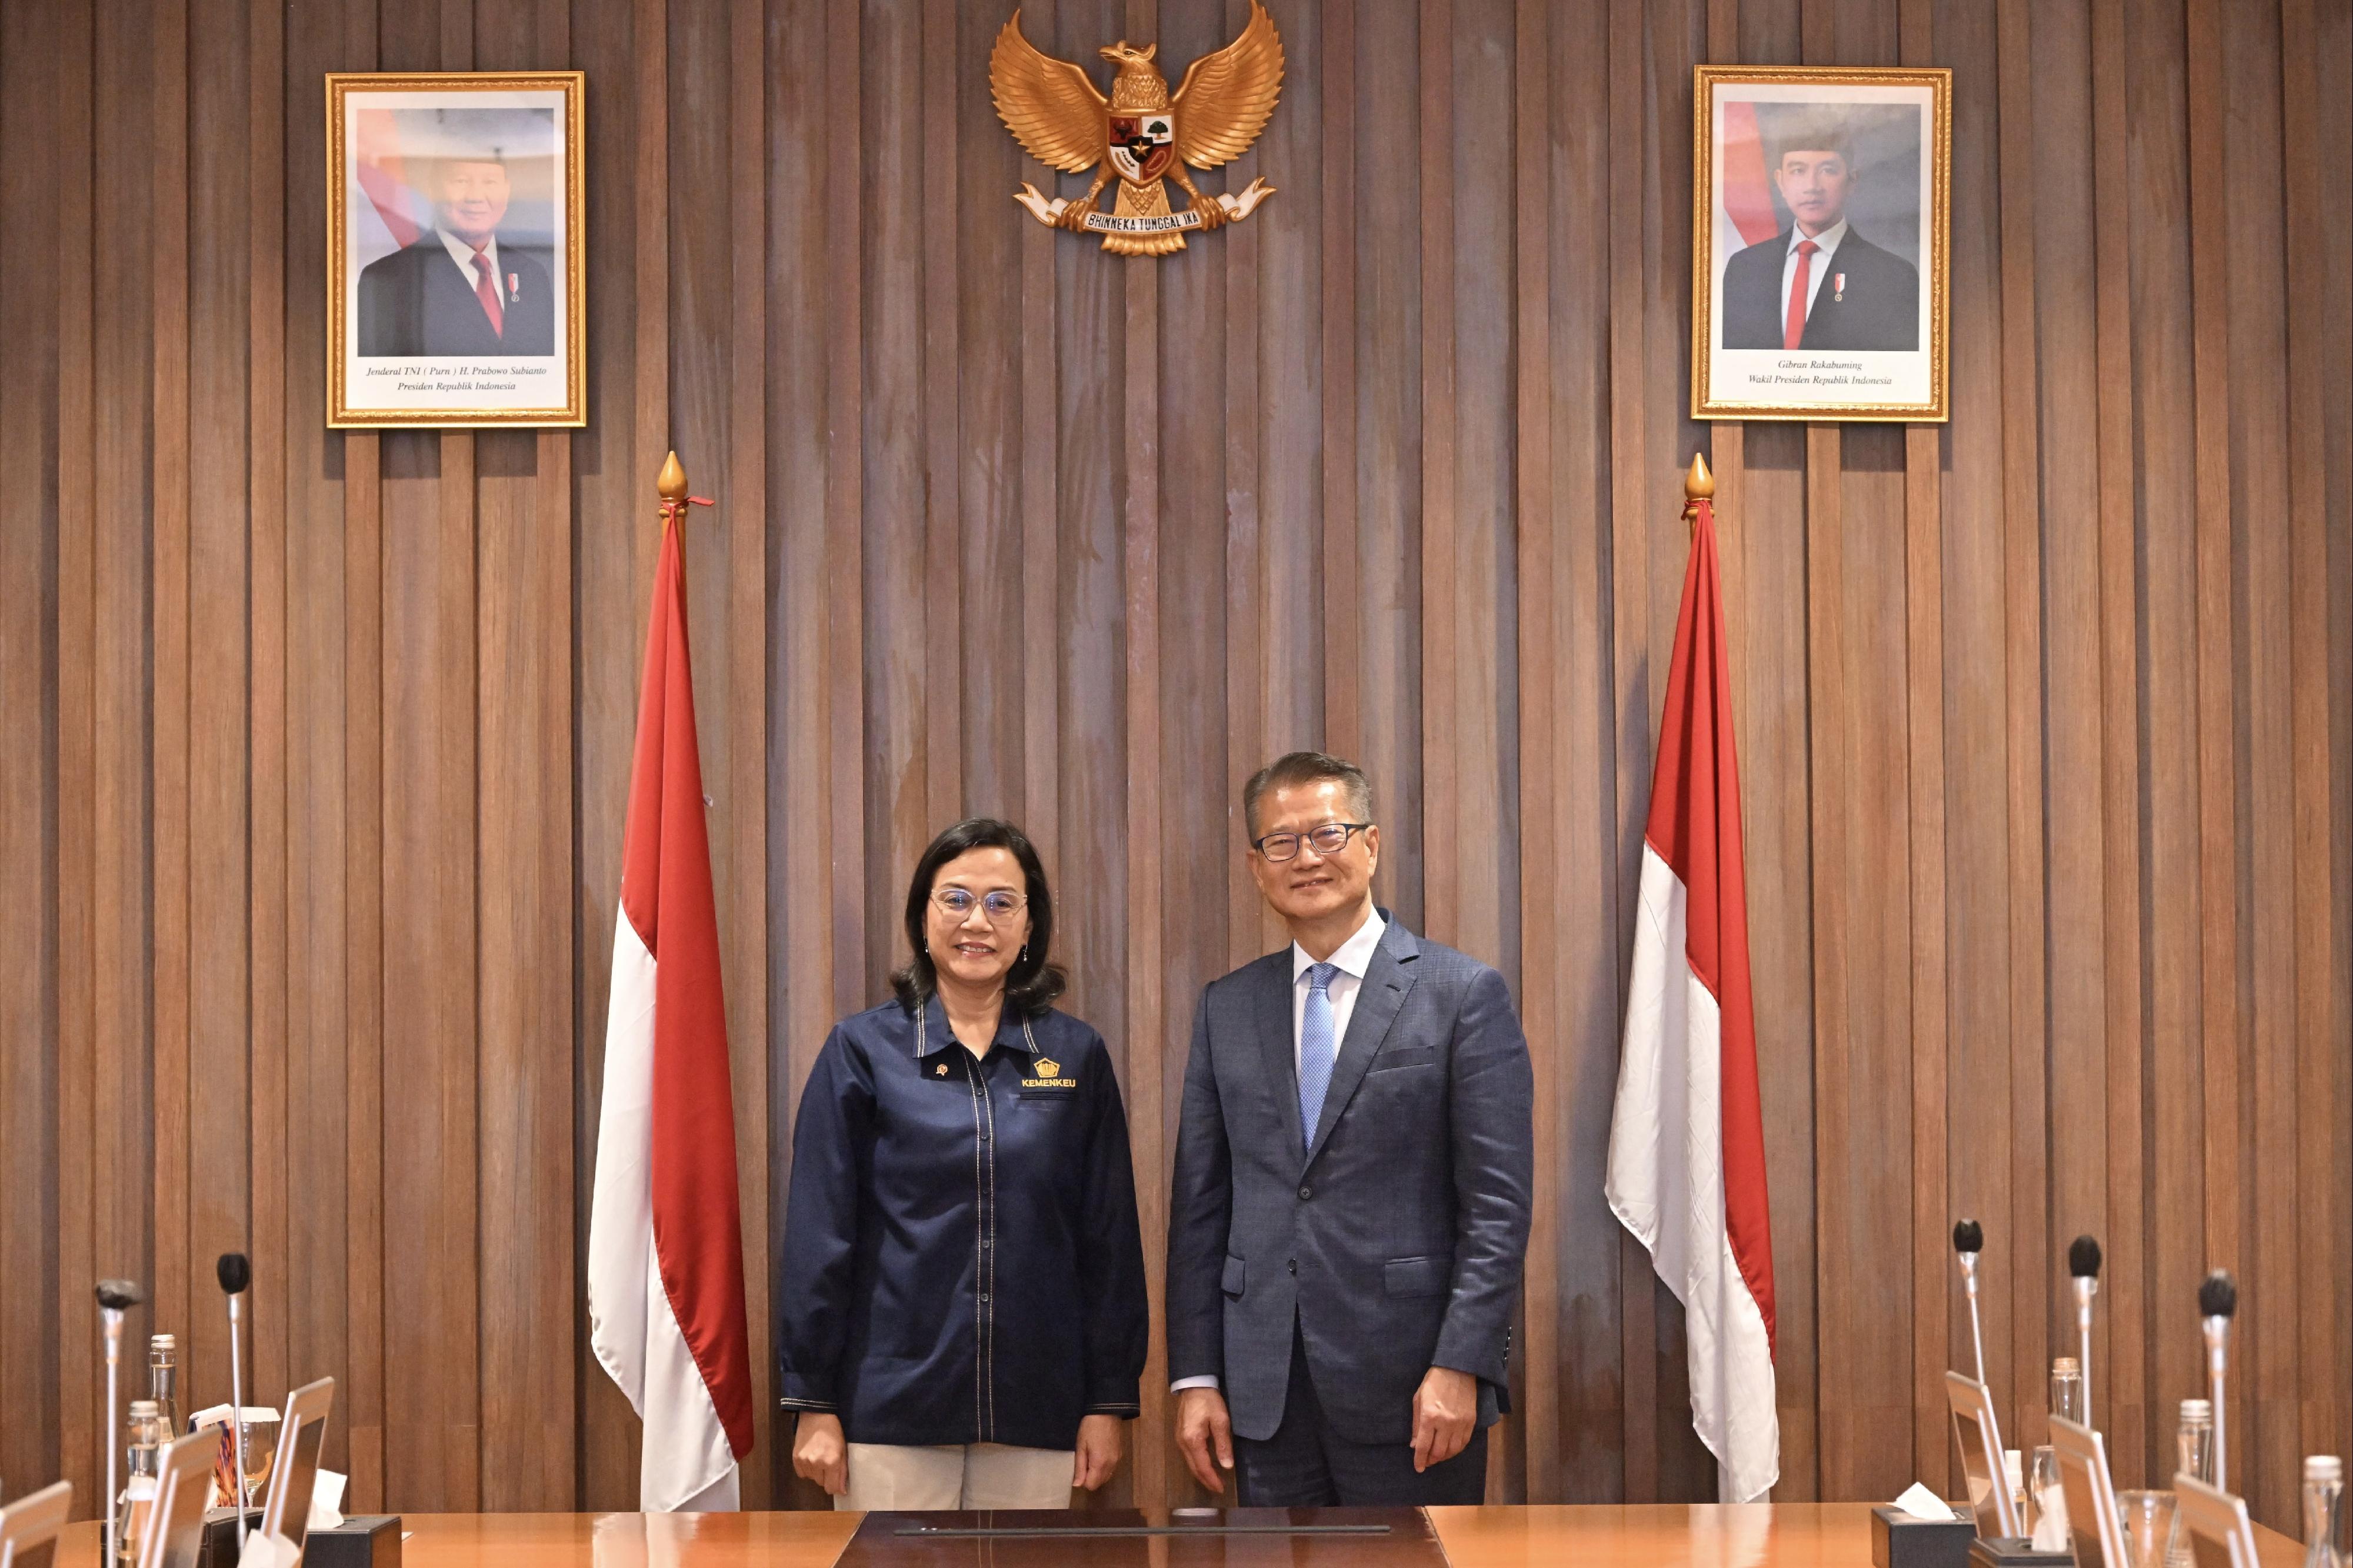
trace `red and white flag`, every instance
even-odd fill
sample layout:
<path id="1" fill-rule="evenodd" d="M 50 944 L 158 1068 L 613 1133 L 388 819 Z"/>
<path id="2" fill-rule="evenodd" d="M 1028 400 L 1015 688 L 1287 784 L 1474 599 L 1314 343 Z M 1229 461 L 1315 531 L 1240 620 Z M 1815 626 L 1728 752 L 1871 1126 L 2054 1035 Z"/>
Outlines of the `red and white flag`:
<path id="1" fill-rule="evenodd" d="M 679 522 L 664 524 L 652 603 L 627 819 L 589 1238 L 588 1300 L 592 1346 L 644 1423 L 639 1504 L 644 1511 L 733 1510 L 740 1505 L 738 1462 L 752 1452 L 754 1429 L 734 1131 L 719 948 L 692 693 Z"/>
<path id="2" fill-rule="evenodd" d="M 1723 1501 L 1748 1501 L 1766 1495 L 1778 1479 L 1778 1436 L 1774 1365 L 1775 1308 L 1766 1174 L 1748 957 L 1738 789 L 1716 544 L 1709 502 L 1699 502 L 1678 622 L 1643 854 L 1626 1022 L 1605 1189 L 1612 1211 L 1651 1254 L 1656 1271 L 1684 1306 L 1694 1428 L 1721 1466 Z"/>

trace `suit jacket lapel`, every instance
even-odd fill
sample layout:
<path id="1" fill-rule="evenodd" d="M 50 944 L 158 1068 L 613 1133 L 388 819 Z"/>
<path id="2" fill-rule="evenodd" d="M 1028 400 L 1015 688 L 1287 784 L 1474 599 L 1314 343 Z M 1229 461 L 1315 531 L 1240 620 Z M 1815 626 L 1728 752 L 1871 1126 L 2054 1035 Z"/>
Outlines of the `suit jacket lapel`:
<path id="1" fill-rule="evenodd" d="M 1351 1011 L 1314 1141 L 1305 1156 L 1309 1165 L 1320 1154 L 1395 1021 L 1414 982 L 1409 965 L 1419 956 L 1418 941 L 1392 919 L 1384 931 Z M 1295 1088 L 1292 1095 L 1293 1123 L 1297 1121 Z"/>
<path id="2" fill-rule="evenodd" d="M 1258 961 L 1260 973 L 1252 980 L 1250 1011 L 1255 1020 L 1269 1080 L 1275 1088 L 1288 1137 L 1287 1149 L 1299 1152 L 1303 1142 L 1293 1040 L 1291 950 L 1287 947 Z"/>

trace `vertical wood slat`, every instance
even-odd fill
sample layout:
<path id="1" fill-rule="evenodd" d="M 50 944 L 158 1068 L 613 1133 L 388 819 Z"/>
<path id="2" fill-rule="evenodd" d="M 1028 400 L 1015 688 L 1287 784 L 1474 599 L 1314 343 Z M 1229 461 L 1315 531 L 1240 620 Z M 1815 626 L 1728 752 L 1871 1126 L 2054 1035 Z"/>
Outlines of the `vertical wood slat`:
<path id="1" fill-rule="evenodd" d="M 151 627 L 153 1019 L 152 1058 L 153 1300 L 154 1312 L 189 1321 L 189 1013 L 188 577 L 189 519 L 187 0 L 163 0 L 152 28 L 153 203 L 153 426 Z"/>
<path id="2" fill-rule="evenodd" d="M 2223 18 L 2213 0 L 2186 0 L 2195 514 L 2195 671 L 2199 869 L 2200 889 L 2199 1040 L 2200 1052 L 2205 1251 L 2213 1267 L 2243 1267 L 2238 1091 L 2241 1056 L 2235 851 L 2237 807 L 2233 678 L 2233 577 L 2230 479 L 2228 311 L 2230 289 L 2221 82 Z"/>
<path id="3" fill-rule="evenodd" d="M 2107 1128 L 2105 1235 L 2111 1252 L 2105 1290 L 2116 1346 L 2144 1341 L 2148 1316 L 2145 1288 L 2142 1122 L 2141 859 L 2138 831 L 2140 743 L 2137 580 L 2135 569 L 2134 424 L 2126 96 L 2121 70 L 2094 69 L 2090 73 L 2094 245 L 2094 327 L 2096 338 L 2100 690 L 2103 937 L 2105 1088 Z M 2105 1357 L 2105 1393 L 2116 1441 L 2111 1457 L 2121 1479 L 2162 1472 L 2147 1394 L 2147 1358 L 2117 1354 Z M 2123 52 L 2124 0 L 2094 0 L 2090 20 L 2092 61 L 2115 58 Z"/>
<path id="4" fill-rule="evenodd" d="M 100 701 L 98 541 L 96 339 L 94 327 L 95 126 L 99 91 L 95 4 L 68 8 L 54 34 L 56 216 L 60 258 L 57 277 L 57 760 L 56 803 L 57 1016 L 56 1105 L 50 1126 L 56 1153 L 57 1272 L 51 1306 L 62 1329 L 57 1394 L 58 1472 L 75 1482 L 76 1496 L 93 1497 L 99 1401 L 85 1284 L 100 1268 L 97 1064 L 100 1055 L 97 991 L 100 950 L 99 712 Z M 12 1322 L 5 1331 L 20 1345 L 22 1330 Z"/>
<path id="5" fill-rule="evenodd" d="M 730 448 L 724 457 L 729 483 L 727 707 L 729 710 L 732 949 L 727 957 L 737 999 L 730 1016 L 743 1229 L 748 1259 L 760 1258 L 770 1230 L 767 1147 L 779 1135 L 771 1124 L 773 1068 L 767 979 L 771 921 L 767 897 L 768 595 L 766 170 L 766 18 L 759 0 L 731 0 L 728 13 L 731 264 Z M 769 1269 L 753 1266 L 745 1270 L 756 1454 L 775 1455 L 776 1441 Z M 770 1465 L 744 1466 L 743 1499 L 745 1508 L 773 1507 Z"/>
<path id="6" fill-rule="evenodd" d="M 1912 1137 L 1914 1473 L 1936 1485 L 1950 1480 L 1951 1451 L 1941 1383 L 1952 1343 L 1949 1322 L 1953 1270 L 1946 1240 L 1950 1214 L 1946 1119 L 1947 984 L 1946 963 L 1941 531 L 1938 431 L 1915 425 L 1905 430 L 1906 779 L 1909 794 Z M 1906 65 L 1926 65 L 1934 59 L 1929 0 L 1904 0 L 1899 24 L 1902 58 Z"/>
<path id="7" fill-rule="evenodd" d="M 1322 346 L 1322 602 L 1326 677 L 1324 744 L 1333 753 L 1354 759 L 1363 754 L 1362 682 L 1365 642 L 1356 502 L 1356 0 L 1327 0 L 1321 13 L 1323 135 L 1321 140 L 1323 199 L 1321 244 Z"/>
<path id="8" fill-rule="evenodd" d="M 1523 198 L 1514 216 L 1514 456 L 1519 694 L 1520 931 L 1533 943 L 1550 940 L 1561 899 L 1558 805 L 1567 795 L 1557 776 L 1560 649 L 1554 555 L 1549 251 L 1551 241 L 1550 54 L 1545 7 L 1538 0 L 1517 0 L 1514 20 L 1514 180 Z M 1559 1365 L 1561 1154 L 1559 1051 L 1534 1049 L 1536 1173 L 1521 1319 L 1523 1355 L 1513 1367 L 1525 1455 L 1505 1501 L 1560 1495 L 1561 1388 L 1554 1370 Z M 1519 996 L 1523 1026 L 1531 1041 L 1550 1042 L 1562 1032 L 1558 974 L 1552 964 L 1523 960 Z"/>
<path id="9" fill-rule="evenodd" d="M 2299 1358 L 2308 1369 L 2346 1365 L 2347 1265 L 2326 1238 L 2341 1233 L 2353 1189 L 2338 1169 L 2326 1113 L 2346 1051 L 2341 952 L 2346 924 L 2331 896 L 2346 857 L 2331 847 L 2332 679 L 2337 668 L 2331 617 L 2331 510 L 2330 433 L 2325 422 L 2324 365 L 2344 356 L 2343 284 L 2336 283 L 2333 301 L 2322 260 L 2330 239 L 2323 194 L 2325 159 L 2290 153 L 2284 163 L 2288 313 L 2286 385 L 2293 641 L 2299 649 L 2327 650 L 2329 658 L 2298 657 L 2293 669 L 2295 1035 L 2298 1041 L 2297 1104 Z M 2310 0 L 2285 0 L 2281 8 L 2283 142 L 2286 149 L 2319 149 L 2324 142 L 2318 20 Z M 2306 1394 L 2298 1426 L 2304 1452 L 2321 1452 L 2353 1429 L 2352 1389 Z M 2340 725 L 2344 705 L 2340 696 L 2333 704 Z M 2341 307 L 2334 324 L 2327 315 L 2332 302 Z"/>
<path id="10" fill-rule="evenodd" d="M 298 1308 L 292 1286 L 290 1186 L 289 896 L 287 745 L 288 626 L 285 404 L 284 150 L 281 125 L 285 45 L 282 12 L 260 0 L 248 0 L 245 25 L 250 50 L 246 110 L 250 221 L 247 238 L 248 431 L 246 485 L 249 535 L 247 555 L 251 574 L 248 711 L 250 883 L 248 940 L 253 1060 L 250 1172 L 252 1249 L 273 1263 L 266 1276 L 281 1282 L 274 1321 L 257 1321 L 257 1379 L 265 1386 L 291 1385 L 291 1321 Z"/>
<path id="11" fill-rule="evenodd" d="M 2038 487 L 2036 343 L 2030 7 L 2021 0 L 2002 0 L 1996 16 L 1997 142 L 1992 160 L 1999 189 L 2000 411 L 2008 867 L 2007 911 L 2013 1191 L 2010 1222 L 2016 1237 L 2013 1311 L 2014 1424 L 2004 1432 L 2013 1443 L 2042 1443 L 2048 1433 L 2035 1413 L 2049 1359 L 2049 1288 L 2053 1255 L 2048 1236 L 2046 1065 L 2051 1048 L 2045 1004 L 2043 659 L 2042 643 L 2041 498 Z"/>
<path id="12" fill-rule="evenodd" d="M 1422 611 L 1422 838 L 1425 929 L 1442 942 L 1459 941 L 1463 900 L 1456 868 L 1458 795 L 1454 686 L 1459 661 L 1456 574 L 1459 542 L 1456 503 L 1454 203 L 1453 0 L 1429 0 L 1419 12 L 1422 370 L 1421 607 Z"/>

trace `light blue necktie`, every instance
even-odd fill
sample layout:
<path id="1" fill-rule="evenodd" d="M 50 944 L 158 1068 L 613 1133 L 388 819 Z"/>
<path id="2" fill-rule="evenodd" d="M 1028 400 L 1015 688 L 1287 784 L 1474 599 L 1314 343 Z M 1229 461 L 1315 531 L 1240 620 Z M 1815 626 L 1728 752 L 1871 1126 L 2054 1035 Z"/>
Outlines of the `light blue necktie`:
<path id="1" fill-rule="evenodd" d="M 1328 988 L 1339 972 L 1334 963 L 1314 963 L 1309 971 L 1310 988 L 1304 1003 L 1299 1057 L 1299 1095 L 1304 1148 L 1312 1148 L 1336 1058 L 1335 1018 Z"/>

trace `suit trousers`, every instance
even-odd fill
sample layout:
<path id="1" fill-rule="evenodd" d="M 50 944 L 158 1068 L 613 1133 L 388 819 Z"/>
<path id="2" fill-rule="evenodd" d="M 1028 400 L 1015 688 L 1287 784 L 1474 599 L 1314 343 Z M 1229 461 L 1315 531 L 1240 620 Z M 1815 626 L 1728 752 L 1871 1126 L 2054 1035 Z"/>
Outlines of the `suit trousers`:
<path id="1" fill-rule="evenodd" d="M 847 1445 L 848 1488 L 835 1501 L 836 1509 L 861 1510 L 1061 1510 L 1070 1507 L 1074 1453 L 987 1443 L 921 1447 L 852 1443 Z"/>
<path id="2" fill-rule="evenodd" d="M 1273 1436 L 1264 1440 L 1233 1437 L 1239 1505 L 1246 1507 L 1329 1507 L 1472 1506 L 1485 1500 L 1487 1429 L 1477 1428 L 1461 1454 L 1417 1473 L 1410 1444 L 1358 1442 L 1334 1427 L 1315 1394 L 1301 1331 L 1295 1323 L 1283 1416 Z"/>

